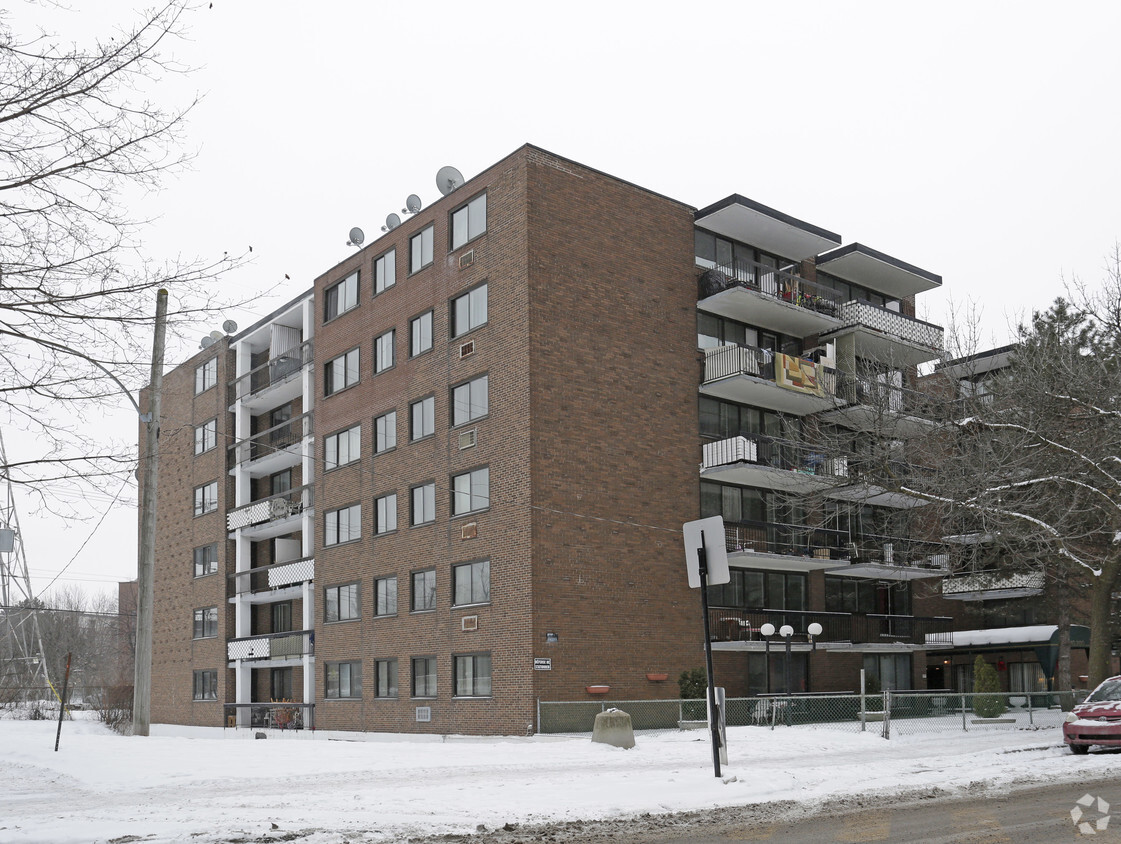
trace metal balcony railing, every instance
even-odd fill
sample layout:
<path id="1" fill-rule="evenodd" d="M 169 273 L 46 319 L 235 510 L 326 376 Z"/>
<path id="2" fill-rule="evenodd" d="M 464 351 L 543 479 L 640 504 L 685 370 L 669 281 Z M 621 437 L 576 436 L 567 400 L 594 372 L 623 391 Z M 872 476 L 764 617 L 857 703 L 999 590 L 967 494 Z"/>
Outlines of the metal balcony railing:
<path id="1" fill-rule="evenodd" d="M 287 450 L 299 444 L 304 438 L 312 435 L 313 427 L 313 413 L 309 412 L 253 435 L 246 439 L 238 441 L 229 447 L 228 456 L 228 464 L 229 468 L 264 457 L 279 451 Z"/>
<path id="2" fill-rule="evenodd" d="M 830 478 L 849 478 L 848 457 L 843 455 L 827 455 L 819 449 L 802 444 L 757 434 L 745 434 L 704 444 L 702 448 L 702 470 L 737 463 L 750 463 L 777 469 Z"/>
<path id="3" fill-rule="evenodd" d="M 311 508 L 313 504 L 313 485 L 305 485 L 285 492 L 270 496 L 227 512 L 227 527 L 230 531 L 258 524 L 285 519 Z"/>
<path id="4" fill-rule="evenodd" d="M 859 300 L 842 303 L 837 309 L 837 316 L 845 326 L 861 326 L 936 351 L 941 350 L 943 346 L 943 327 Z"/>
<path id="5" fill-rule="evenodd" d="M 275 563 L 228 575 L 228 597 L 255 592 L 262 592 L 295 585 L 314 580 L 315 569 L 314 558 L 310 557 L 292 561 Z"/>
<path id="6" fill-rule="evenodd" d="M 803 525 L 767 522 L 746 521 L 742 522 L 725 523 L 726 549 L 730 552 L 748 552 L 798 556 L 830 560 L 842 560 L 847 558 L 847 533 L 840 531 Z"/>
<path id="7" fill-rule="evenodd" d="M 306 630 L 236 638 L 227 641 L 228 660 L 260 660 L 297 659 L 306 654 L 314 655 L 314 630 Z"/>
<path id="8" fill-rule="evenodd" d="M 235 728 L 240 726 L 257 729 L 267 728 L 284 729 L 314 729 L 314 704 L 283 701 L 275 701 L 266 703 L 224 703 L 227 727 Z M 238 723 L 243 720 L 242 713 L 248 713 L 248 723 Z"/>
<path id="9" fill-rule="evenodd" d="M 776 360 L 780 356 L 768 350 L 744 346 L 726 345 L 705 349 L 705 361 L 704 384 L 725 378 L 740 375 L 746 375 L 777 383 L 776 376 Z M 801 367 L 812 375 L 823 396 L 832 396 L 836 394 L 838 376 L 836 370 L 798 358 Z"/>
<path id="10" fill-rule="evenodd" d="M 804 279 L 787 268 L 777 269 L 748 259 L 733 259 L 732 263 L 716 263 L 705 261 L 706 271 L 702 276 L 701 299 L 721 289 L 741 287 L 829 316 L 836 316 L 842 298 L 835 289 Z"/>
<path id="11" fill-rule="evenodd" d="M 920 616 L 710 607 L 709 612 L 710 635 L 714 641 L 723 642 L 738 641 L 763 642 L 759 631 L 762 625 L 769 622 L 777 629 L 789 624 L 795 630 L 792 642 L 804 643 L 808 641 L 807 628 L 814 621 L 822 626 L 823 632 L 815 638 L 818 643 L 844 642 L 855 644 L 892 643 L 920 645 L 951 643 L 952 617 L 924 617 Z M 785 645 L 782 637 L 776 635 L 769 639 L 773 648 L 781 648 Z"/>
<path id="12" fill-rule="evenodd" d="M 886 413 L 927 413 L 935 403 L 931 397 L 918 391 L 885 382 L 873 377 L 863 377 L 840 373 L 837 379 L 837 396 L 852 404 L 862 405 Z"/>
<path id="13" fill-rule="evenodd" d="M 1045 574 L 1041 571 L 1016 572 L 1010 571 L 990 570 L 946 577 L 941 582 L 943 595 L 951 595 L 975 592 L 1009 590 L 1042 590 L 1045 585 Z"/>
<path id="14" fill-rule="evenodd" d="M 230 404 L 240 398 L 246 398 L 261 392 L 275 385 L 285 382 L 311 364 L 313 359 L 313 341 L 308 340 L 242 375 L 230 382 L 229 399 Z"/>

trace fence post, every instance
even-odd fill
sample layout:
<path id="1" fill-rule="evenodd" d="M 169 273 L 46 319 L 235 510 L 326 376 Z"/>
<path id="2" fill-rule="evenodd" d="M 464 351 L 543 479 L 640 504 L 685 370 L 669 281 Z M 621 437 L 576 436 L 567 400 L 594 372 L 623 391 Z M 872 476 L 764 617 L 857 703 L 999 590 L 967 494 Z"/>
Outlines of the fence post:
<path id="1" fill-rule="evenodd" d="M 541 732 L 541 702 L 539 696 L 536 700 L 536 732 L 539 733 Z"/>
<path id="2" fill-rule="evenodd" d="M 890 690 L 883 691 L 883 730 L 882 735 L 884 739 L 890 739 L 891 694 Z"/>
<path id="3" fill-rule="evenodd" d="M 860 712 L 861 732 L 866 731 L 866 719 L 865 678 L 865 669 L 861 668 L 860 671 Z"/>
<path id="4" fill-rule="evenodd" d="M 1034 725 L 1033 716 L 1032 700 L 1032 696 L 1030 692 L 1027 695 L 1027 704 L 1029 719 L 1029 725 Z"/>
<path id="5" fill-rule="evenodd" d="M 961 695 L 961 705 L 962 719 L 963 731 L 968 731 L 967 723 L 966 708 L 966 696 L 964 692 Z"/>
<path id="6" fill-rule="evenodd" d="M 683 700 L 679 698 L 678 703 L 678 708 L 679 714 L 678 721 L 679 729 L 684 729 L 683 725 L 684 721 L 683 708 Z"/>

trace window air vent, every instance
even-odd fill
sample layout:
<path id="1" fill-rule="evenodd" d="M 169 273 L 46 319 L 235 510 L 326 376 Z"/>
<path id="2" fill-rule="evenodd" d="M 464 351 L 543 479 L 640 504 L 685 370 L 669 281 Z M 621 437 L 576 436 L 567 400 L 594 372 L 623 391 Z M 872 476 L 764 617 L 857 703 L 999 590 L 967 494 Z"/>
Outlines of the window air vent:
<path id="1" fill-rule="evenodd" d="M 431 707 L 427 706 L 419 706 L 415 708 L 416 718 L 416 722 L 431 722 Z"/>
<path id="2" fill-rule="evenodd" d="M 477 522 L 470 522 L 461 526 L 461 540 L 465 540 L 477 538 Z"/>
<path id="3" fill-rule="evenodd" d="M 459 450 L 464 450 L 472 448 L 477 445 L 477 428 L 465 430 L 458 433 L 458 446 Z"/>
<path id="4" fill-rule="evenodd" d="M 473 265 L 475 258 L 475 253 L 473 249 L 461 255 L 459 259 L 459 267 L 461 270 Z"/>
<path id="5" fill-rule="evenodd" d="M 460 359 L 465 358 L 475 353 L 475 343 L 473 339 L 460 345 L 459 354 Z"/>
<path id="6" fill-rule="evenodd" d="M 473 615 L 471 616 L 466 616 L 461 618 L 461 630 L 466 632 L 471 631 L 478 631 L 478 615 Z"/>

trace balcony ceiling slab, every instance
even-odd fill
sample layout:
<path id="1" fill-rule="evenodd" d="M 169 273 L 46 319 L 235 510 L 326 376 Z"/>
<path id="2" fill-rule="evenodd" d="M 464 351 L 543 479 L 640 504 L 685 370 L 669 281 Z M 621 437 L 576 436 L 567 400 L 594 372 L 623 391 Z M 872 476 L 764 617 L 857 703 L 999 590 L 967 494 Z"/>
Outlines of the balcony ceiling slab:
<path id="1" fill-rule="evenodd" d="M 308 515 L 314 518 L 314 510 L 311 506 L 302 511 L 282 518 L 259 523 L 240 528 L 240 534 L 241 538 L 257 541 L 299 532 L 301 529 L 303 516 Z M 238 531 L 229 531 L 229 538 L 235 540 L 238 536 Z"/>
<path id="2" fill-rule="evenodd" d="M 734 194 L 694 213 L 696 225 L 723 237 L 753 246 L 772 254 L 800 261 L 840 245 L 842 241 L 840 235 L 790 216 L 737 194 Z"/>
<path id="3" fill-rule="evenodd" d="M 897 509 L 908 509 L 925 505 L 927 502 L 919 498 L 901 493 L 887 490 L 883 487 L 872 484 L 858 483 L 830 489 L 825 493 L 828 497 L 840 500 L 850 501 L 869 505 L 889 507 Z"/>
<path id="4" fill-rule="evenodd" d="M 802 416 L 837 407 L 837 400 L 828 395 L 824 398 L 778 386 L 775 382 L 749 375 L 734 375 L 700 385 L 700 394 L 772 410 L 791 415 Z"/>
<path id="5" fill-rule="evenodd" d="M 855 404 L 828 410 L 822 413 L 820 418 L 823 422 L 840 425 L 855 431 L 880 433 L 884 436 L 895 439 L 906 439 L 931 432 L 941 424 L 934 420 L 899 412 L 887 411 L 867 405 Z"/>
<path id="6" fill-rule="evenodd" d="M 824 488 L 836 483 L 835 479 L 792 470 L 780 469 L 754 463 L 743 462 L 707 468 L 701 471 L 701 478 L 707 480 L 715 480 L 729 483 L 799 493 L 805 493 Z"/>
<path id="7" fill-rule="evenodd" d="M 837 329 L 842 323 L 836 317 L 800 306 L 768 294 L 742 286 L 731 286 L 698 302 L 698 309 L 753 325 L 766 326 L 768 330 L 777 331 L 787 335 L 803 338 Z"/>
<path id="8" fill-rule="evenodd" d="M 728 551 L 727 556 L 730 567 L 741 569 L 750 569 L 774 571 L 798 572 L 802 573 L 820 570 L 830 570 L 848 565 L 847 561 L 815 558 L 810 556 L 788 555 L 756 551 Z"/>
<path id="9" fill-rule="evenodd" d="M 897 369 L 915 366 L 937 359 L 943 354 L 940 350 L 884 333 L 863 325 L 849 325 L 841 328 L 822 333 L 821 341 L 848 335 L 853 335 L 856 357 L 885 364 Z"/>
<path id="10" fill-rule="evenodd" d="M 253 592 L 245 592 L 227 599 L 230 604 L 244 603 L 249 604 L 260 604 L 299 599 L 302 595 L 303 586 L 298 584 L 274 589 L 264 589 Z"/>
<path id="11" fill-rule="evenodd" d="M 261 478 L 300 464 L 302 456 L 300 443 L 295 443 L 287 447 L 275 450 L 263 457 L 242 464 L 240 468 L 245 470 L 251 478 Z M 236 466 L 229 471 L 230 476 L 238 473 L 240 467 Z"/>
<path id="12" fill-rule="evenodd" d="M 852 243 L 818 255 L 815 263 L 819 269 L 839 278 L 862 285 L 895 298 L 905 298 L 940 287 L 943 281 L 940 276 L 858 243 Z"/>
<path id="13" fill-rule="evenodd" d="M 829 574 L 850 577 L 900 582 L 937 577 L 941 578 L 947 574 L 943 568 L 892 565 L 887 563 L 863 562 L 846 564 L 831 570 Z"/>
<path id="14" fill-rule="evenodd" d="M 256 415 L 265 410 L 269 410 L 288 403 L 301 396 L 303 392 L 303 378 L 299 376 L 303 369 L 295 371 L 282 381 L 272 384 L 257 392 L 242 396 L 240 400 L 241 406 Z M 236 405 L 231 405 L 228 409 L 232 412 L 236 409 Z"/>

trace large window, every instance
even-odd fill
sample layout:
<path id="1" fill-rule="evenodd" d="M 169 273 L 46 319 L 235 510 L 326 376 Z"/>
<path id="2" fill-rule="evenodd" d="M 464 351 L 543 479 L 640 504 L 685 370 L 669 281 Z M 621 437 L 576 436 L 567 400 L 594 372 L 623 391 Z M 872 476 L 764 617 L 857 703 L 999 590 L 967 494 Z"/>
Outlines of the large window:
<path id="1" fill-rule="evenodd" d="M 199 516 L 216 511 L 218 508 L 218 486 L 217 481 L 194 488 L 194 515 Z"/>
<path id="2" fill-rule="evenodd" d="M 467 204 L 451 213 L 451 246 L 453 250 L 486 232 L 487 197 L 485 192 L 470 200 Z"/>
<path id="3" fill-rule="evenodd" d="M 413 657 L 412 662 L 412 697 L 436 697 L 436 659 L 433 655 L 426 657 Z"/>
<path id="4" fill-rule="evenodd" d="M 361 663 L 357 661 L 349 662 L 326 663 L 326 691 L 325 695 L 327 699 L 356 699 L 361 697 Z"/>
<path id="5" fill-rule="evenodd" d="M 357 582 L 343 585 L 325 588 L 325 622 L 345 621 L 359 618 L 359 588 Z"/>
<path id="6" fill-rule="evenodd" d="M 396 427 L 397 423 L 395 410 L 374 418 L 375 438 L 375 453 L 381 453 L 396 447 Z"/>
<path id="7" fill-rule="evenodd" d="M 910 653 L 892 654 L 877 654 L 869 653 L 864 655 L 864 667 L 866 679 L 875 679 L 882 691 L 893 690 L 908 690 L 913 688 L 912 675 L 912 657 Z"/>
<path id="8" fill-rule="evenodd" d="M 361 440 L 361 425 L 356 425 L 348 429 L 328 436 L 324 440 L 324 471 L 329 471 L 336 468 L 356 461 L 360 458 Z"/>
<path id="9" fill-rule="evenodd" d="M 489 697 L 491 693 L 491 655 L 487 653 L 478 654 L 454 655 L 455 681 L 454 695 L 458 697 Z"/>
<path id="10" fill-rule="evenodd" d="M 210 608 L 195 609 L 193 615 L 193 628 L 192 639 L 213 638 L 218 636 L 218 612 L 217 607 L 208 607 Z"/>
<path id="11" fill-rule="evenodd" d="M 193 700 L 198 701 L 210 701 L 217 700 L 217 670 L 197 670 L 193 672 Z"/>
<path id="12" fill-rule="evenodd" d="M 756 440 L 760 451 L 757 459 L 770 465 L 785 467 L 782 458 L 789 457 L 788 462 L 798 456 L 792 453 L 787 455 L 781 453 L 782 443 L 771 442 L 771 438 L 779 440 L 797 440 L 800 429 L 798 420 L 765 410 L 702 396 L 699 403 L 700 433 L 705 437 L 727 438 L 737 436 L 745 436 Z"/>
<path id="13" fill-rule="evenodd" d="M 392 367 L 394 363 L 395 330 L 391 329 L 375 338 L 374 345 L 374 373 L 380 373 Z"/>
<path id="14" fill-rule="evenodd" d="M 453 605 L 457 606 L 486 603 L 490 601 L 490 560 L 483 560 L 460 564 L 452 566 Z"/>
<path id="15" fill-rule="evenodd" d="M 325 364 L 325 395 L 331 395 L 358 383 L 360 371 L 360 350 L 356 348 L 332 359 Z"/>
<path id="16" fill-rule="evenodd" d="M 216 447 L 216 439 L 217 419 L 212 419 L 196 427 L 194 431 L 194 453 L 197 455 L 208 451 Z"/>
<path id="17" fill-rule="evenodd" d="M 396 659 L 377 659 L 375 663 L 375 698 L 396 698 L 398 694 L 398 664 Z"/>
<path id="18" fill-rule="evenodd" d="M 410 321 L 410 356 L 415 356 L 431 349 L 433 344 L 433 311 L 427 311 Z"/>
<path id="19" fill-rule="evenodd" d="M 430 225 L 410 239 L 410 273 L 414 273 L 432 264 L 434 260 L 433 249 L 433 243 L 434 227 Z"/>
<path id="20" fill-rule="evenodd" d="M 488 382 L 488 375 L 483 375 L 468 382 L 455 387 L 452 391 L 452 425 L 458 425 L 463 424 L 485 416 L 489 413 Z"/>
<path id="21" fill-rule="evenodd" d="M 194 577 L 200 577 L 217 573 L 218 569 L 218 547 L 216 542 L 208 545 L 195 548 L 193 553 L 194 563 Z"/>
<path id="22" fill-rule="evenodd" d="M 396 275 L 395 262 L 395 250 L 392 249 L 374 261 L 374 294 L 377 295 L 395 284 Z"/>
<path id="23" fill-rule="evenodd" d="M 411 425 L 410 430 L 410 439 L 415 440 L 434 434 L 435 426 L 434 397 L 430 396 L 414 402 L 410 406 Z"/>
<path id="24" fill-rule="evenodd" d="M 328 321 L 356 307 L 358 303 L 359 287 L 359 273 L 356 271 L 341 281 L 327 288 L 324 295 L 325 308 L 324 319 Z"/>
<path id="25" fill-rule="evenodd" d="M 195 395 L 199 394 L 207 390 L 216 385 L 217 381 L 217 358 L 212 358 L 196 367 L 195 376 Z"/>
<path id="26" fill-rule="evenodd" d="M 375 534 L 382 534 L 397 530 L 397 496 L 394 492 L 375 499 Z"/>
<path id="27" fill-rule="evenodd" d="M 294 673 L 293 668 L 273 668 L 270 672 L 270 691 L 271 699 L 275 701 L 290 701 L 294 699 L 293 683 Z"/>
<path id="28" fill-rule="evenodd" d="M 329 511 L 325 514 L 324 546 L 332 546 L 359 539 L 361 535 L 361 504 L 356 504 Z"/>
<path id="29" fill-rule="evenodd" d="M 738 608 L 803 611 L 807 609 L 807 583 L 805 574 L 786 572 L 768 572 L 738 569 L 731 569 L 729 583 L 709 587 L 708 599 L 711 606 Z"/>
<path id="30" fill-rule="evenodd" d="M 488 508 L 490 503 L 489 488 L 489 471 L 488 467 L 484 467 L 452 477 L 452 516 L 458 515 Z"/>
<path id="31" fill-rule="evenodd" d="M 412 488 L 411 493 L 412 500 L 411 515 L 411 524 L 415 526 L 435 521 L 435 483 L 431 482 Z"/>
<path id="32" fill-rule="evenodd" d="M 374 584 L 375 616 L 392 616 L 397 614 L 397 576 L 389 576 L 376 579 Z"/>
<path id="33" fill-rule="evenodd" d="M 411 576 L 412 587 L 411 602 L 411 611 L 416 612 L 436 610 L 436 573 L 433 568 L 421 571 L 413 572 Z"/>
<path id="34" fill-rule="evenodd" d="M 832 576 L 825 576 L 825 609 L 830 612 L 896 615 L 911 615 L 912 608 L 910 583 L 906 581 L 895 583 L 880 583 L 861 579 Z"/>
<path id="35" fill-rule="evenodd" d="M 451 337 L 457 337 L 486 323 L 488 318 L 488 299 L 487 284 L 483 284 L 452 300 L 450 316 L 451 324 Z"/>

